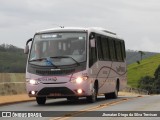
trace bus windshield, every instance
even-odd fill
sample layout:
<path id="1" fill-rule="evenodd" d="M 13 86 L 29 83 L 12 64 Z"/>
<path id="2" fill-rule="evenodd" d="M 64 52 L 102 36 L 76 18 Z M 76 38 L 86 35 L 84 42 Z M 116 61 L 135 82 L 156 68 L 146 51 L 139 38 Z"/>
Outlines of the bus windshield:
<path id="1" fill-rule="evenodd" d="M 66 32 L 62 33 L 49 33 L 37 34 L 35 35 L 33 44 L 31 50 L 29 58 L 29 62 L 32 64 L 43 66 L 49 65 L 56 66 L 67 65 L 76 64 L 82 62 L 84 62 L 86 59 L 86 39 L 87 33 L 83 32 Z"/>

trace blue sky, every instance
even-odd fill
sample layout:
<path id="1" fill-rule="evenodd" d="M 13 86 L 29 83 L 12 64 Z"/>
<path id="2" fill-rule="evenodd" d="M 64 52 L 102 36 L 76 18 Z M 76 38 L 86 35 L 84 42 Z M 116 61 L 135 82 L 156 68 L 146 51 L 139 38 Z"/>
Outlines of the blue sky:
<path id="1" fill-rule="evenodd" d="M 160 0 L 0 0 L 0 44 L 4 43 L 8 44 L 12 44 L 21 48 L 24 48 L 26 40 L 32 37 L 36 31 L 60 26 L 74 27 L 102 27 L 111 31 L 116 32 L 119 36 L 125 40 L 127 49 L 147 51 L 156 52 L 160 52 L 160 6 Z"/>

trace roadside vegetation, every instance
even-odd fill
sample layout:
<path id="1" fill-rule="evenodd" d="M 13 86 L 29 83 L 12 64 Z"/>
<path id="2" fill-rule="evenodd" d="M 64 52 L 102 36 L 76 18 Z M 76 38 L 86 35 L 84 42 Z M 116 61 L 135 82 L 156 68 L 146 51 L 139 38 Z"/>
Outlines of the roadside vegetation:
<path id="1" fill-rule="evenodd" d="M 159 82 L 160 83 L 159 81 L 160 77 L 158 77 L 158 73 L 160 73 L 160 54 L 157 54 L 157 55 L 150 57 L 146 59 L 144 59 L 139 63 L 135 63 L 128 65 L 128 84 L 130 87 L 137 88 L 141 88 L 147 90 L 152 93 L 154 91 L 150 91 L 152 90 L 157 91 L 158 83 L 160 86 Z"/>
<path id="2" fill-rule="evenodd" d="M 159 94 L 160 92 L 160 64 L 156 70 L 155 69 L 154 77 L 148 76 L 148 75 L 144 77 L 143 77 L 139 80 L 138 87 L 139 88 L 146 90 L 150 93 L 148 94 Z"/>
<path id="3" fill-rule="evenodd" d="M 23 73 L 25 72 L 25 68 L 27 57 L 28 56 L 23 53 L 23 49 L 15 47 L 16 46 L 11 45 L 1 44 L 0 47 L 0 73 Z"/>

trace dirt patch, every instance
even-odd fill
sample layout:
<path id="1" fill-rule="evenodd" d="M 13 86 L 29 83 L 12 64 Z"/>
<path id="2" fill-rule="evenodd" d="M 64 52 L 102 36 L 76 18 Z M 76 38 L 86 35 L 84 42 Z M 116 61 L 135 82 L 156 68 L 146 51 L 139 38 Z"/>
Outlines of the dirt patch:
<path id="1" fill-rule="evenodd" d="M 0 105 L 6 104 L 9 103 L 14 103 L 19 102 L 28 101 L 35 100 L 35 98 L 31 98 L 26 94 L 22 94 L 18 95 L 12 95 L 8 96 L 10 95 L 6 96 L 0 96 Z"/>

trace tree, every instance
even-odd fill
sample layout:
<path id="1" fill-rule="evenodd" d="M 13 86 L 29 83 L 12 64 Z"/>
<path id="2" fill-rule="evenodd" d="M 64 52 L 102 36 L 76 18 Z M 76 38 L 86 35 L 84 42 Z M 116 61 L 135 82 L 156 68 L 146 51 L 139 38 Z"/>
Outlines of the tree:
<path id="1" fill-rule="evenodd" d="M 142 51 L 137 51 L 139 52 L 141 56 L 141 61 L 143 57 L 143 55 L 144 55 L 146 54 Z"/>
<path id="2" fill-rule="evenodd" d="M 138 86 L 138 88 L 146 90 L 150 93 L 153 94 L 151 93 L 158 94 L 160 93 L 160 64 L 155 71 L 154 76 L 154 78 L 153 78 L 149 76 L 142 77 L 139 81 Z"/>
<path id="3" fill-rule="evenodd" d="M 155 78 L 156 79 L 160 78 L 160 65 L 159 65 L 154 74 Z"/>
<path id="4" fill-rule="evenodd" d="M 160 93 L 160 65 L 159 65 L 154 74 L 155 78 L 155 88 L 156 86 L 155 90 L 156 88 L 156 93 Z"/>
<path id="5" fill-rule="evenodd" d="M 146 90 L 150 93 L 153 93 L 154 88 L 155 90 L 154 86 L 155 88 L 154 83 L 154 78 L 153 78 L 149 76 L 144 76 L 146 77 L 142 77 L 139 81 L 138 86 L 138 88 Z"/>

